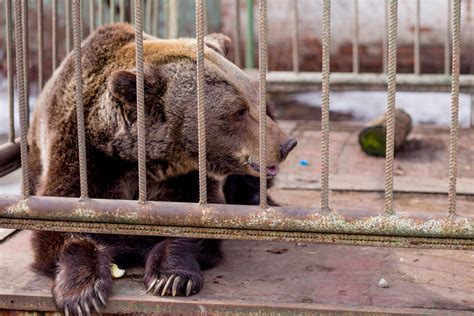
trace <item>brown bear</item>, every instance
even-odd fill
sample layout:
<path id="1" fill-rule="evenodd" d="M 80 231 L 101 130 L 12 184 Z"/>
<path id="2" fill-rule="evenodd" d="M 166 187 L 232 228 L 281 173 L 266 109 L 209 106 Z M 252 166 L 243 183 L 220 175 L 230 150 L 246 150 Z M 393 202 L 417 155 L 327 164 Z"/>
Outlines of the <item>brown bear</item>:
<path id="1" fill-rule="evenodd" d="M 111 264 L 115 262 L 121 269 L 136 265 L 145 265 L 144 281 L 147 292 L 154 295 L 189 295 L 199 292 L 203 285 L 203 270 L 213 267 L 221 257 L 219 242 L 215 240 L 48 232 L 35 232 L 32 242 L 35 256 L 32 268 L 54 278 L 52 293 L 57 307 L 69 314 L 89 314 L 93 309 L 100 311 L 105 305 L 112 288 Z M 100 28 L 82 43 L 83 98 L 87 149 L 88 189 L 91 198 L 123 199 L 138 199 L 135 49 L 133 28 L 127 24 L 116 24 Z M 198 160 L 196 74 L 196 44 L 192 39 L 162 40 L 144 34 L 147 179 L 147 200 L 193 202 L 198 202 Z M 225 58 L 230 41 L 223 34 L 213 34 L 205 37 L 205 80 L 208 189 L 208 203 L 258 204 L 259 155 L 257 85 L 245 73 Z M 32 176 L 31 189 L 36 195 L 74 197 L 80 195 L 73 56 L 69 55 L 55 72 L 44 88 L 38 100 L 29 134 L 30 165 Z M 296 141 L 288 137 L 269 116 L 267 120 L 267 173 L 269 180 L 277 175 L 279 165 L 296 145 Z"/>

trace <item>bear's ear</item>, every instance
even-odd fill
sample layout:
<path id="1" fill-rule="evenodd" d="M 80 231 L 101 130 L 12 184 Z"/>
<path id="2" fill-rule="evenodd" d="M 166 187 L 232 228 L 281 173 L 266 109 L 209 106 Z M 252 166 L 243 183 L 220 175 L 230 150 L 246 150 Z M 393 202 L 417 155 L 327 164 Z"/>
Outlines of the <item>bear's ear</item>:
<path id="1" fill-rule="evenodd" d="M 108 81 L 108 89 L 112 96 L 116 98 L 126 104 L 136 104 L 136 74 L 124 70 L 120 70 L 113 73 L 112 74 Z"/>
<path id="2" fill-rule="evenodd" d="M 230 46 L 231 41 L 230 38 L 221 33 L 211 33 L 213 34 L 206 35 L 204 38 L 204 42 L 206 46 L 214 50 L 220 54 L 225 57 L 228 54 Z"/>

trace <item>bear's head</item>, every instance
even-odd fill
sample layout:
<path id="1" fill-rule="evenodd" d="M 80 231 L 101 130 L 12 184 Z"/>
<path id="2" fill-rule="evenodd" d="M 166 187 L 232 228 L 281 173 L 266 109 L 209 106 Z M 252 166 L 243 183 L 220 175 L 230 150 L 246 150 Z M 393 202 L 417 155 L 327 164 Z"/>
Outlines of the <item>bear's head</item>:
<path id="1" fill-rule="evenodd" d="M 198 166 L 198 119 L 197 96 L 196 53 L 195 39 L 162 40 L 146 36 L 144 43 L 146 140 L 147 170 L 160 179 L 196 170 Z M 205 110 L 207 150 L 207 168 L 210 175 L 221 176 L 236 174 L 259 175 L 259 128 L 258 83 L 225 58 L 231 40 L 221 34 L 212 34 L 205 37 Z M 107 79 L 107 89 L 101 99 L 100 123 L 107 127 L 102 134 L 108 134 L 107 142 L 101 146 L 106 152 L 127 160 L 137 161 L 137 125 L 135 51 L 135 44 L 129 44 L 117 53 L 117 60 L 112 63 L 113 67 Z M 274 177 L 278 172 L 278 166 L 296 145 L 296 141 L 291 138 L 267 115 L 266 133 L 267 157 L 266 165 L 268 177 Z"/>

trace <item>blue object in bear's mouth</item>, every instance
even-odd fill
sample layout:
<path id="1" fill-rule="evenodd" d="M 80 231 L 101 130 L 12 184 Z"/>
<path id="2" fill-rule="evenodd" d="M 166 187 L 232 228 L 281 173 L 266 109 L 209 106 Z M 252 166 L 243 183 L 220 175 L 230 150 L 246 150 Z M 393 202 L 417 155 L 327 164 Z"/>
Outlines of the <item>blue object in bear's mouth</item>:
<path id="1" fill-rule="evenodd" d="M 303 166 L 307 166 L 309 165 L 309 161 L 305 159 L 301 159 L 299 162 L 300 165 Z"/>

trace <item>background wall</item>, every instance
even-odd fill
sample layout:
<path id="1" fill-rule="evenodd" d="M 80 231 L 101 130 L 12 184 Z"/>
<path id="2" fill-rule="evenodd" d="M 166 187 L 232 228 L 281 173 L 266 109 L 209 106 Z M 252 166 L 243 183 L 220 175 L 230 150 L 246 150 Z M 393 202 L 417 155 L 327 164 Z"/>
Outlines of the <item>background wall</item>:
<path id="1" fill-rule="evenodd" d="M 444 45 L 448 12 L 448 0 L 421 0 L 421 50 L 422 72 L 442 72 L 444 68 Z M 360 47 L 361 71 L 382 71 L 382 42 L 384 31 L 384 0 L 359 0 Z M 268 0 L 269 39 L 269 66 L 271 70 L 278 70 L 291 69 L 292 2 L 297 0 Z M 322 0 L 298 0 L 300 21 L 299 26 L 300 37 L 301 63 L 302 70 L 321 70 L 321 50 Z M 332 7 L 331 22 L 331 31 L 332 69 L 340 71 L 352 71 L 352 0 L 334 0 L 330 2 Z M 399 58 L 398 63 L 400 72 L 413 72 L 413 45 L 416 5 L 416 0 L 399 0 L 398 54 Z M 474 73 L 474 0 L 462 0 L 462 73 Z M 222 0 L 222 31 L 231 36 L 235 24 L 234 13 L 233 9 L 235 0 Z M 246 19 L 245 10 L 247 1 L 241 0 L 241 8 L 242 56 L 244 42 Z M 254 26 L 256 34 L 258 26 L 258 1 L 254 1 L 255 13 Z"/>

